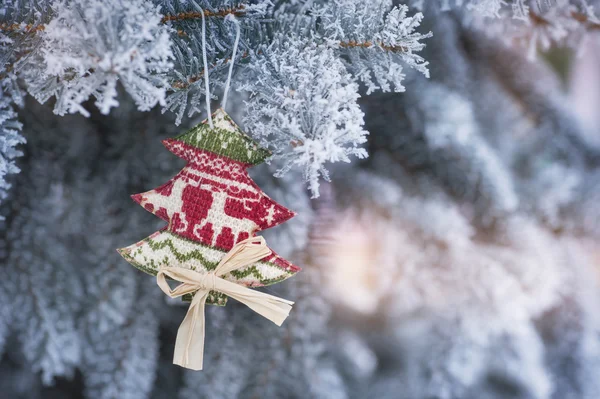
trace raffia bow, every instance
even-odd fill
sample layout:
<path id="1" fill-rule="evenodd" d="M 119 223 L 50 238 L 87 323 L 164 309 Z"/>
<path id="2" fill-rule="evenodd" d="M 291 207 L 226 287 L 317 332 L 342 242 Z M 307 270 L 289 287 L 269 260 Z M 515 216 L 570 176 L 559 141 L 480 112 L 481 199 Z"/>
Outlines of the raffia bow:
<path id="1" fill-rule="evenodd" d="M 157 274 L 157 283 L 163 292 L 172 298 L 179 297 L 189 293 L 195 293 L 186 315 L 178 330 L 175 347 L 173 363 L 194 370 L 202 370 L 205 332 L 205 304 L 210 291 L 217 291 L 237 300 L 271 321 L 280 326 L 287 317 L 291 309 L 293 302 L 247 288 L 219 277 L 229 272 L 251 264 L 269 255 L 271 251 L 266 245 L 264 238 L 260 237 L 252 237 L 236 244 L 223 258 L 215 269 L 208 273 L 199 273 L 195 271 L 178 267 L 162 267 Z M 165 277 L 181 282 L 175 289 L 170 289 Z"/>

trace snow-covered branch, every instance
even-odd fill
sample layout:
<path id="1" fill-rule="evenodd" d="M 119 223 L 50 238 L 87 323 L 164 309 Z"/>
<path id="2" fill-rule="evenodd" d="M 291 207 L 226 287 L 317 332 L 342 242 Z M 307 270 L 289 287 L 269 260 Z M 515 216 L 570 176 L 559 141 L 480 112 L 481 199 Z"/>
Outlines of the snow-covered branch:
<path id="1" fill-rule="evenodd" d="M 424 40 L 431 36 L 431 33 L 421 34 L 417 30 L 423 18 L 422 14 L 418 13 L 413 16 L 408 15 L 408 7 L 403 5 L 394 7 L 391 0 L 365 2 L 358 0 L 347 1 L 335 0 L 314 7 L 312 11 L 316 31 L 322 40 L 343 50 L 341 55 L 351 73 L 359 78 L 367 87 L 367 95 L 377 90 L 388 91 L 404 91 L 402 83 L 404 76 L 403 65 L 413 68 L 428 76 L 427 62 L 417 54 L 425 47 Z"/>
<path id="2" fill-rule="evenodd" d="M 166 80 L 162 75 L 171 68 L 171 44 L 168 29 L 160 24 L 161 16 L 157 8 L 143 0 L 135 0 L 130 2 L 89 0 L 61 1 L 55 5 L 56 15 L 39 34 L 42 36 L 42 44 L 38 55 L 24 69 L 22 73 L 30 93 L 43 104 L 51 97 L 56 97 L 55 112 L 60 115 L 77 112 L 86 115 L 90 114 L 81 104 L 93 96 L 101 113 L 108 113 L 111 108 L 117 106 L 117 82 L 120 81 L 127 91 L 135 100 L 140 110 L 147 110 L 157 104 L 164 104 Z"/>
<path id="3" fill-rule="evenodd" d="M 592 35 L 600 29 L 600 20 L 597 15 L 599 2 L 595 0 L 550 0 L 546 1 L 534 0 L 515 0 L 511 1 L 499 0 L 437 0 L 427 4 L 421 0 L 416 0 L 411 3 L 417 8 L 436 13 L 441 11 L 445 12 L 454 10 L 459 14 L 466 25 L 477 28 L 482 33 L 503 41 L 510 46 L 517 45 L 528 51 L 529 58 L 533 59 L 538 51 L 546 51 L 552 47 L 561 46 L 579 50 L 587 37 Z"/>
<path id="4" fill-rule="evenodd" d="M 420 13 L 410 16 L 407 5 L 393 6 L 392 0 L 379 0 L 366 3 L 356 0 L 274 3 L 268 0 L 251 0 L 244 2 L 225 0 L 197 0 L 184 3 L 159 0 L 136 0 L 128 2 L 117 0 L 62 0 L 49 3 L 49 12 L 33 14 L 27 20 L 3 21 L 0 30 L 13 35 L 26 35 L 32 44 L 24 51 L 13 45 L 22 57 L 14 57 L 9 65 L 25 83 L 27 91 L 42 103 L 54 98 L 54 112 L 58 114 L 79 113 L 88 116 L 87 102 L 91 99 L 104 115 L 118 105 L 118 83 L 133 98 L 140 110 L 147 110 L 158 104 L 176 113 L 178 125 L 185 114 L 189 117 L 204 111 L 205 96 L 203 50 L 207 53 L 211 89 L 216 96 L 221 93 L 231 62 L 235 62 L 233 83 L 256 95 L 252 95 L 249 121 L 270 119 L 279 112 L 289 120 L 311 119 L 300 114 L 323 115 L 307 124 L 296 125 L 293 132 L 278 129 L 279 125 L 249 123 L 250 133 L 262 139 L 284 163 L 281 173 L 294 165 L 305 169 L 305 176 L 316 196 L 319 176 L 327 177 L 324 162 L 349 161 L 348 155 L 366 156 L 358 146 L 366 141 L 358 104 L 358 82 L 365 84 L 367 95 L 375 91 L 403 91 L 404 67 L 414 68 L 427 76 L 427 62 L 418 55 L 430 33 L 422 34 L 417 31 L 423 17 Z M 298 54 L 304 69 L 314 72 L 309 86 L 300 75 L 291 87 L 284 73 L 266 74 L 261 68 L 283 62 L 279 67 L 293 67 L 298 60 L 278 58 L 288 44 L 297 47 L 286 56 L 302 48 L 312 49 Z M 298 104 L 272 102 L 265 94 L 270 91 L 289 90 L 293 85 Z M 236 18 L 242 33 L 236 60 L 232 59 L 236 27 L 230 18 Z M 332 68 L 333 80 L 319 65 L 320 61 Z M 206 19 L 206 36 L 202 36 L 202 14 Z M 325 107 L 320 102 L 332 100 L 334 105 Z M 303 144 L 289 147 L 290 140 Z M 282 44 L 282 37 L 294 38 Z"/>
<path id="5" fill-rule="evenodd" d="M 15 165 L 15 158 L 24 154 L 17 147 L 21 144 L 25 143 L 25 139 L 20 133 L 22 126 L 16 119 L 16 113 L 12 108 L 13 99 L 6 94 L 0 91 L 0 201 L 6 198 L 7 192 L 11 185 L 6 180 L 6 175 L 17 173 L 21 170 Z M 6 91 L 6 87 L 7 82 L 4 82 L 2 89 Z"/>
<path id="6" fill-rule="evenodd" d="M 350 154 L 364 159 L 366 151 L 358 146 L 365 142 L 367 133 L 363 128 L 363 115 L 356 101 L 359 97 L 358 86 L 332 48 L 295 38 L 281 38 L 271 45 L 262 49 L 263 56 L 250 61 L 248 73 L 258 77 L 255 82 L 249 81 L 241 87 L 251 94 L 247 103 L 248 111 L 244 123 L 260 139 L 264 146 L 272 148 L 276 157 L 284 162 L 277 174 L 282 175 L 296 165 L 303 169 L 305 180 L 309 182 L 314 197 L 318 196 L 319 176 L 328 179 L 328 173 L 324 166 L 328 162 L 350 162 Z"/>

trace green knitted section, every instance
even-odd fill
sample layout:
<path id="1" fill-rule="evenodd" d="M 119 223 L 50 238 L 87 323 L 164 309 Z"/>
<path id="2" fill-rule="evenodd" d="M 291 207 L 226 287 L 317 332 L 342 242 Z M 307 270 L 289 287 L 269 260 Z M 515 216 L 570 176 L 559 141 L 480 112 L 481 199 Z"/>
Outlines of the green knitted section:
<path id="1" fill-rule="evenodd" d="M 219 292 L 214 291 L 210 291 L 207 299 L 206 304 L 214 305 L 219 306 L 225 306 L 227 302 L 228 297 L 224 294 Z M 183 296 L 182 297 L 182 301 L 187 302 L 191 302 L 193 298 L 193 294 L 187 294 Z"/>
<path id="2" fill-rule="evenodd" d="M 179 262 L 184 263 L 193 259 L 200 261 L 206 270 L 210 271 L 215 269 L 219 262 L 211 262 L 206 259 L 200 249 L 196 249 L 190 252 L 186 253 L 179 252 L 173 243 L 173 240 L 169 239 L 161 242 L 155 241 L 149 238 L 143 240 L 146 241 L 149 247 L 155 251 L 162 249 L 168 248 L 175 257 Z M 197 244 L 198 246 L 202 246 L 202 244 Z M 139 250 L 141 254 L 141 247 Z"/>
<path id="3" fill-rule="evenodd" d="M 174 139 L 185 143 L 196 148 L 202 149 L 234 160 L 246 164 L 256 165 L 262 163 L 271 155 L 269 151 L 262 148 L 241 130 L 223 110 L 219 109 L 212 115 L 214 127 L 211 129 L 207 119 L 188 131 L 174 138 Z"/>

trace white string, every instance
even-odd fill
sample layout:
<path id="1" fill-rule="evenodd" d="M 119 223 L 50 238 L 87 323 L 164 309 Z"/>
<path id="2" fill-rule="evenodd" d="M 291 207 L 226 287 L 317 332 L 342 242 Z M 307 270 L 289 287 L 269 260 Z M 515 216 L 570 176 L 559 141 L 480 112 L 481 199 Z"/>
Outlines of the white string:
<path id="1" fill-rule="evenodd" d="M 229 19 L 235 24 L 236 28 L 236 36 L 234 44 L 232 56 L 230 62 L 228 76 L 225 87 L 224 92 L 221 108 L 225 110 L 227 102 L 230 86 L 234 64 L 237 51 L 239 43 L 240 35 L 240 25 L 239 23 L 233 14 L 228 14 L 225 20 Z"/>
<path id="2" fill-rule="evenodd" d="M 205 87 L 206 95 L 206 109 L 208 116 L 209 125 L 211 129 L 214 128 L 212 118 L 210 104 L 211 99 L 210 96 L 209 80 L 208 73 L 208 65 L 206 51 L 206 27 L 205 16 L 204 12 L 202 8 L 198 7 L 200 10 L 202 18 L 202 48 L 204 68 Z"/>

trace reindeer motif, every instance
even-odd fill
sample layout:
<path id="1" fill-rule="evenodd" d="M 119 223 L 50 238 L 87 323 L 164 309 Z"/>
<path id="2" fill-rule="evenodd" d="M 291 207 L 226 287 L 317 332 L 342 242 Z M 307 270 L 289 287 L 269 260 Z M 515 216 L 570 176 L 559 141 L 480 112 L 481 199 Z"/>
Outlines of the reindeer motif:
<path id="1" fill-rule="evenodd" d="M 230 186 L 228 181 L 224 179 L 214 181 L 192 169 L 186 168 L 168 183 L 158 189 L 134 196 L 134 199 L 151 212 L 169 222 L 169 230 L 189 239 L 199 241 L 205 244 L 226 249 L 238 241 L 254 234 L 258 230 L 263 230 L 290 218 L 294 214 L 275 203 L 268 197 L 257 192 L 254 187 L 248 185 L 242 190 L 234 185 Z"/>
<path id="2" fill-rule="evenodd" d="M 241 218 L 228 215 L 226 211 L 227 203 L 229 196 L 227 192 L 223 191 L 216 187 L 209 184 L 201 184 L 199 189 L 207 190 L 212 192 L 212 204 L 205 218 L 198 224 L 194 228 L 194 235 L 201 238 L 200 231 L 210 225 L 214 233 L 212 239 L 212 245 L 216 245 L 217 237 L 223 232 L 224 228 L 229 228 L 234 238 L 239 237 L 240 233 L 246 233 L 251 236 L 259 227 L 254 221 L 249 218 Z M 251 210 L 251 208 L 246 208 L 246 199 L 244 202 L 244 209 Z"/>
<path id="3" fill-rule="evenodd" d="M 169 193 L 166 195 L 156 190 L 150 191 L 141 195 L 139 202 L 144 207 L 148 204 L 152 205 L 153 209 L 153 213 L 157 214 L 163 209 L 168 221 L 172 220 L 174 215 L 182 212 L 183 204 L 183 191 L 189 185 L 184 179 L 178 178 L 172 179 L 172 185 Z M 183 232 L 187 230 L 188 226 L 187 220 L 181 220 L 182 225 L 178 226 L 177 232 Z"/>

